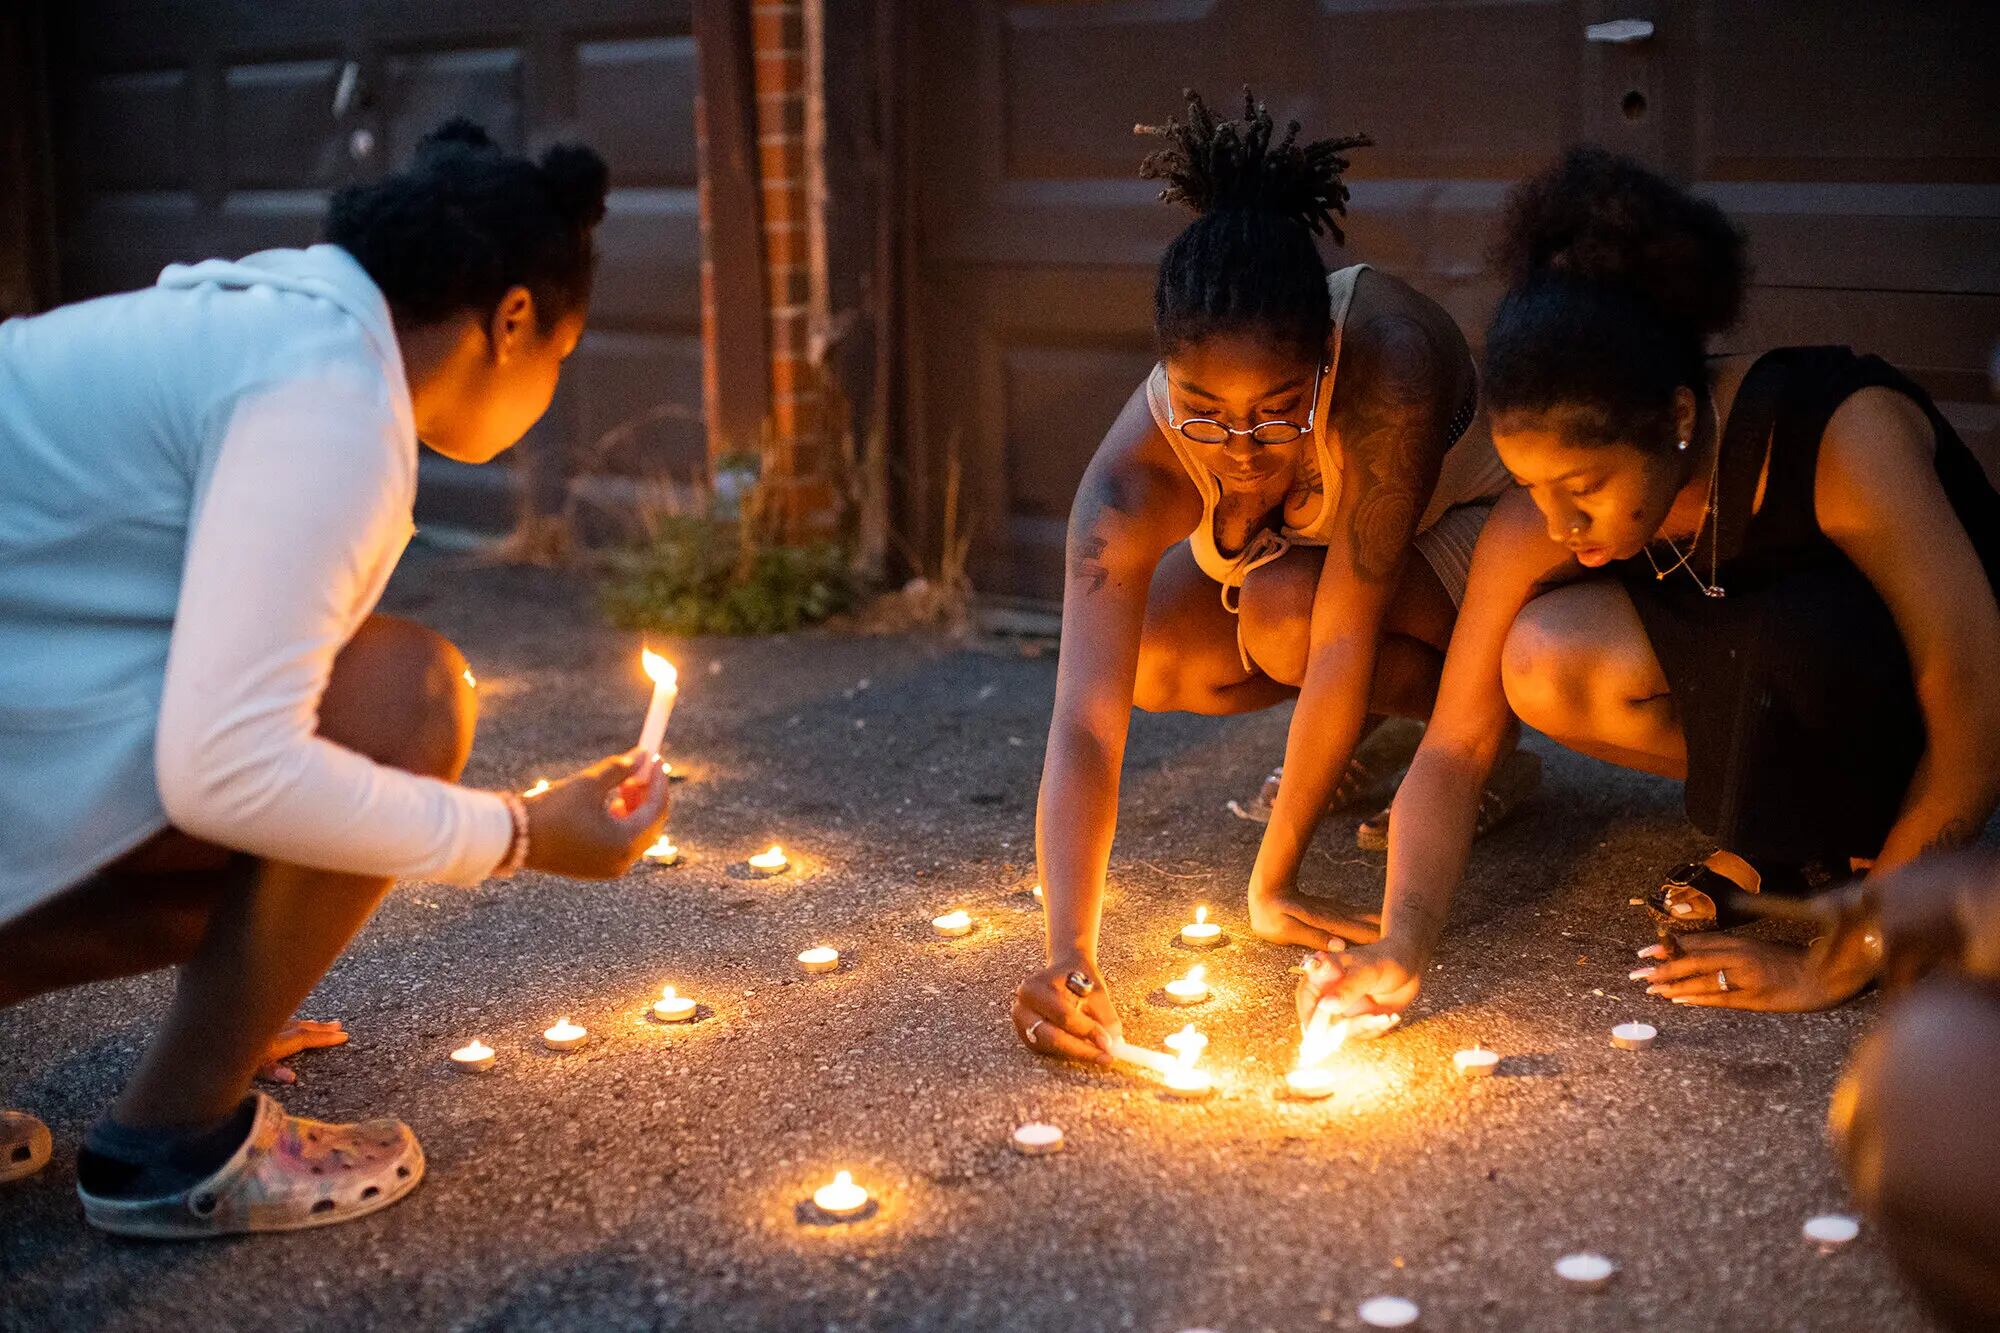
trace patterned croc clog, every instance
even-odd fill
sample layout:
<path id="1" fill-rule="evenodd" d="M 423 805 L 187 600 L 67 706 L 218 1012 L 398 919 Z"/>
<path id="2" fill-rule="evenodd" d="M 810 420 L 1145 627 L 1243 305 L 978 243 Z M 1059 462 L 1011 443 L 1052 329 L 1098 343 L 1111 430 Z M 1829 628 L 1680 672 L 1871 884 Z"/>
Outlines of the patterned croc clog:
<path id="1" fill-rule="evenodd" d="M 411 1129 L 391 1118 L 350 1125 L 331 1124 L 288 1115 L 272 1098 L 260 1092 L 250 1134 L 230 1159 L 209 1178 L 180 1193 L 156 1199 L 131 1200 L 96 1197 L 78 1187 L 87 1222 L 99 1229 L 121 1235 L 163 1239 L 194 1239 L 233 1234 L 295 1230 L 347 1221 L 384 1209 L 412 1191 L 424 1175 L 425 1159 Z"/>
<path id="2" fill-rule="evenodd" d="M 52 1150 L 52 1140 L 49 1130 L 39 1119 L 24 1112 L 6 1110 L 0 1112 L 0 1183 L 23 1179 L 40 1171 L 49 1161 Z"/>

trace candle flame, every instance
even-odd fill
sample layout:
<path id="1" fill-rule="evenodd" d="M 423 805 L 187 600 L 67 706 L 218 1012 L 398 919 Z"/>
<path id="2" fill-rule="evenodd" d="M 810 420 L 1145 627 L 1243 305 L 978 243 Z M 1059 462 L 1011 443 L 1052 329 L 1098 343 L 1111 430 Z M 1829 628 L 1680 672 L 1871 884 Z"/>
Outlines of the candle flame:
<path id="1" fill-rule="evenodd" d="M 550 790 L 552 783 L 545 777 L 538 777 L 531 787 L 527 789 L 522 793 L 524 797 L 536 797 Z"/>
<path id="2" fill-rule="evenodd" d="M 1207 919 L 1207 908 L 1204 906 L 1198 906 L 1195 912 L 1195 916 L 1194 920 L 1197 925 L 1204 924 Z"/>
<path id="3" fill-rule="evenodd" d="M 1190 968 L 1184 979 L 1191 983 L 1201 983 L 1205 977 L 1205 965 L 1197 964 Z"/>
<path id="4" fill-rule="evenodd" d="M 764 852 L 750 857 L 748 863 L 753 867 L 759 869 L 767 869 L 782 868 L 788 864 L 787 856 L 780 844 L 774 843 Z"/>
<path id="5" fill-rule="evenodd" d="M 677 668 L 669 660 L 645 647 L 642 651 L 642 662 L 645 672 L 649 678 L 658 683 L 677 687 Z"/>
<path id="6" fill-rule="evenodd" d="M 661 997 L 663 1001 L 671 1001 L 677 998 L 677 991 L 675 986 L 671 984 L 667 984 L 662 987 L 662 993 Z"/>
<path id="7" fill-rule="evenodd" d="M 678 849 L 667 833 L 663 832 L 658 840 L 646 849 L 643 855 L 650 860 L 671 860 L 678 857 Z"/>
<path id="8" fill-rule="evenodd" d="M 850 1172 L 843 1170 L 836 1173 L 834 1180 L 835 1185 L 844 1189 L 853 1186 L 853 1180 Z"/>

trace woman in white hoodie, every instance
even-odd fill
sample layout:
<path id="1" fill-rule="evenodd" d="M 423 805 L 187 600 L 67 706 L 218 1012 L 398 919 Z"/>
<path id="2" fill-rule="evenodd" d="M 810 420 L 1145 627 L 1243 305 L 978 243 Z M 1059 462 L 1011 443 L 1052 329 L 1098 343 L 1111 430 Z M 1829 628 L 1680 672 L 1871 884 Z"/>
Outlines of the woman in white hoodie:
<path id="1" fill-rule="evenodd" d="M 422 1178 L 422 1149 L 398 1121 L 332 1126 L 289 1117 L 249 1083 L 289 1018 L 398 877 L 472 883 L 522 867 L 595 878 L 621 874 L 665 820 L 667 786 L 654 755 L 615 755 L 531 798 L 457 787 L 476 711 L 462 657 L 436 633 L 373 610 L 411 534 L 419 439 L 452 459 L 484 463 L 516 442 L 544 412 L 584 325 L 607 171 L 588 148 L 554 148 L 537 163 L 500 151 L 477 126 L 455 120 L 426 139 L 408 170 L 334 198 L 322 246 L 166 269 L 157 286 L 0 324 L 0 1005 L 90 981 L 178 965 L 173 1005 L 134 1074 L 78 1155 L 78 1190 L 91 1223 L 119 1233 L 172 1237 L 297 1228 L 348 1219 L 394 1203 Z M 0 1180 L 47 1160 L 47 1130 L 18 1112 L 0 1121 Z"/>

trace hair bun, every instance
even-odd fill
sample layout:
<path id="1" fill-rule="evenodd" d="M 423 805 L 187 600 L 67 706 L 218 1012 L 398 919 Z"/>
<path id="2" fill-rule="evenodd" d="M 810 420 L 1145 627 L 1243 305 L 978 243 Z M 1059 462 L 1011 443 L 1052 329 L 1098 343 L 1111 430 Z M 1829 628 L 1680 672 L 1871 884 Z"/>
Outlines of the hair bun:
<path id="1" fill-rule="evenodd" d="M 550 147 L 541 158 L 540 169 L 550 199 L 559 214 L 576 226 L 587 228 L 596 226 L 605 215 L 609 175 L 607 165 L 599 154 L 586 146 L 566 144 Z"/>
<path id="2" fill-rule="evenodd" d="M 1672 322 L 1704 338 L 1736 323 L 1748 277 L 1744 237 L 1715 204 L 1695 197 L 1631 159 L 1594 146 L 1578 146 L 1516 188 L 1509 199 L 1495 261 L 1512 289 L 1553 274 L 1622 288 L 1639 296 Z"/>
<path id="3" fill-rule="evenodd" d="M 483 127 L 465 116 L 455 116 L 423 136 L 418 145 L 416 155 L 420 160 L 441 151 L 449 151 L 456 148 L 493 149 L 498 147 Z"/>
<path id="4" fill-rule="evenodd" d="M 1187 122 L 1172 119 L 1160 126 L 1137 125 L 1134 132 L 1166 139 L 1166 146 L 1149 155 L 1141 164 L 1140 177 L 1165 181 L 1160 199 L 1185 204 L 1199 216 L 1233 210 L 1255 210 L 1297 221 L 1314 234 L 1331 234 L 1338 243 L 1345 240 L 1336 218 L 1345 215 L 1348 192 L 1342 179 L 1351 149 L 1373 144 L 1366 134 L 1299 143 L 1300 123 L 1290 121 L 1282 138 L 1275 138 L 1275 125 L 1267 108 L 1245 87 L 1243 117 L 1239 120 L 1219 120 L 1196 91 L 1184 90 Z"/>

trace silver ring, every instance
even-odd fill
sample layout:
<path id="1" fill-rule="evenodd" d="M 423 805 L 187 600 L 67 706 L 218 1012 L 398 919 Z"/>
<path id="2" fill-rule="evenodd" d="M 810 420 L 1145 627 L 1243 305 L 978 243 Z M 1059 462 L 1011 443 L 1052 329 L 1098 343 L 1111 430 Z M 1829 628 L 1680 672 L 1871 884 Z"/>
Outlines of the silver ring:
<path id="1" fill-rule="evenodd" d="M 1045 1019 L 1038 1018 L 1030 1025 L 1025 1034 L 1026 1043 L 1032 1047 L 1036 1045 L 1036 1034 L 1039 1028 L 1045 1024 Z"/>
<path id="2" fill-rule="evenodd" d="M 1727 977 L 1726 969 L 1719 969 L 1716 975 L 1719 991 L 1726 992 L 1730 991 L 1732 987 Z"/>
<path id="3" fill-rule="evenodd" d="M 1080 998 L 1086 997 L 1095 990 L 1095 982 L 1085 972 L 1080 969 L 1069 973 L 1065 980 L 1066 989 Z"/>

